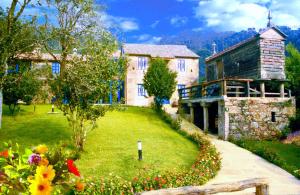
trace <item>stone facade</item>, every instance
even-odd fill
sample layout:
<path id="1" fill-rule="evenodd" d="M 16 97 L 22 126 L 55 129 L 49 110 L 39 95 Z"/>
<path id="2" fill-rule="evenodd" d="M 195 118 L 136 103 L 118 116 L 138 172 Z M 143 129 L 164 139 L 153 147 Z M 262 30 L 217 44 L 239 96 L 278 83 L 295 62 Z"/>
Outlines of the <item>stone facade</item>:
<path id="1" fill-rule="evenodd" d="M 273 79 L 284 80 L 285 78 L 284 70 L 285 60 L 285 49 L 284 38 L 278 34 L 275 30 L 271 29 L 271 30 L 267 31 L 261 35 L 261 38 L 259 42 L 260 52 L 261 53 L 260 58 L 260 67 L 261 69 L 260 74 L 261 72 L 260 78 L 265 79 Z"/>
<path id="2" fill-rule="evenodd" d="M 145 74 L 147 70 L 138 70 L 138 58 L 141 56 L 132 55 L 128 55 L 128 62 L 126 78 L 125 83 L 125 103 L 128 105 L 145 106 L 149 106 L 153 101 L 153 97 L 138 96 L 138 84 L 143 84 L 143 79 Z M 188 86 L 192 85 L 197 83 L 199 78 L 199 62 L 198 58 L 174 58 L 172 59 L 167 59 L 168 61 L 169 68 L 173 71 L 177 72 L 177 84 Z M 177 65 L 179 59 L 185 59 L 185 71 L 179 71 Z M 176 86 L 176 89 L 172 96 L 170 100 L 170 104 L 178 101 L 179 97 L 177 92 L 178 88 Z M 143 56 L 147 58 L 148 62 L 152 59 L 148 56 Z"/>
<path id="3" fill-rule="evenodd" d="M 258 139 L 265 139 L 275 137 L 287 126 L 289 121 L 288 118 L 295 115 L 295 98 L 234 98 L 224 97 L 224 100 L 219 101 L 219 107 L 218 120 L 219 130 L 218 135 L 227 140 L 229 137 L 238 138 L 244 137 Z"/>

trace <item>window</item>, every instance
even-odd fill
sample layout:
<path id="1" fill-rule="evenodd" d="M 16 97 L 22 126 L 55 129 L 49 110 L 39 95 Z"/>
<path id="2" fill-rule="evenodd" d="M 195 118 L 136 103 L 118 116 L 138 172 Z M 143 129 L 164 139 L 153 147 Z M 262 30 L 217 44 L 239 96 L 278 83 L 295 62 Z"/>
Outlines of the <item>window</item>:
<path id="1" fill-rule="evenodd" d="M 185 72 L 185 60 L 183 59 L 178 59 L 178 70 L 181 72 Z"/>
<path id="2" fill-rule="evenodd" d="M 183 84 L 178 84 L 177 88 L 180 89 L 185 88 L 185 85 Z"/>
<path id="3" fill-rule="evenodd" d="M 146 96 L 146 94 L 147 94 L 145 89 L 144 88 L 143 84 L 138 84 L 138 96 Z"/>
<path id="4" fill-rule="evenodd" d="M 276 122 L 276 112 L 271 112 L 271 120 L 272 122 Z"/>
<path id="5" fill-rule="evenodd" d="M 187 90 L 182 90 L 178 93 L 182 93 L 181 94 L 183 98 L 187 96 L 186 91 Z M 183 84 L 178 84 L 177 86 L 178 90 L 186 88 L 185 87 L 185 85 Z"/>
<path id="6" fill-rule="evenodd" d="M 138 60 L 138 70 L 145 70 L 147 67 L 148 61 L 146 57 L 139 57 Z"/>
<path id="7" fill-rule="evenodd" d="M 55 74 L 59 74 L 60 72 L 60 64 L 57 62 L 53 62 L 52 65 L 52 73 Z"/>

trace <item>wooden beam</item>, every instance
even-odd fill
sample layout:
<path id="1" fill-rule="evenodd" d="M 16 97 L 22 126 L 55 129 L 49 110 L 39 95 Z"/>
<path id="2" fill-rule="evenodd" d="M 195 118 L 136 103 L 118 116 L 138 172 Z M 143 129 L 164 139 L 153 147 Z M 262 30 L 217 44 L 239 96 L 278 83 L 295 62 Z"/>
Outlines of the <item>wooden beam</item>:
<path id="1" fill-rule="evenodd" d="M 256 195 L 268 195 L 269 193 L 268 181 L 264 178 L 253 178 L 255 179 L 250 179 L 236 182 L 226 183 L 208 185 L 200 186 L 188 186 L 176 188 L 164 189 L 139 193 L 136 194 L 139 195 L 183 195 L 181 194 L 189 195 L 193 195 L 197 194 L 199 195 L 214 194 L 224 192 L 233 192 L 240 191 L 244 190 L 248 188 L 256 188 Z"/>

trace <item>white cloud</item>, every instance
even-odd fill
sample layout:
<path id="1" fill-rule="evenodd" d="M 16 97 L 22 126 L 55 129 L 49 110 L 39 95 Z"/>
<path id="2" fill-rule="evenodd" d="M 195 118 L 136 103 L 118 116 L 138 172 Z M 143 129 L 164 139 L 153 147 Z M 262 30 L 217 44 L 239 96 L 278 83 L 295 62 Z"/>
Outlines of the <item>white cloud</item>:
<path id="1" fill-rule="evenodd" d="M 157 20 L 149 26 L 152 28 L 156 28 L 157 26 L 160 22 L 161 21 Z"/>
<path id="2" fill-rule="evenodd" d="M 285 25 L 295 29 L 300 27 L 300 0 L 291 0 L 287 3 L 286 1 L 272 0 L 210 0 L 208 1 L 198 0 L 199 2 L 197 7 L 195 10 L 195 16 L 201 20 L 205 20 L 207 27 L 216 27 L 222 30 L 233 30 L 237 31 L 253 27 L 257 29 L 265 28 L 267 23 L 267 19 L 268 9 L 271 9 L 273 18 L 272 22 L 277 25 Z"/>
<path id="3" fill-rule="evenodd" d="M 125 32 L 127 32 L 137 30 L 139 29 L 139 25 L 138 24 L 134 18 L 130 18 L 114 16 L 109 15 L 103 12 L 99 14 L 100 22 L 101 23 L 106 27 L 109 28 L 115 28 L 120 29 Z"/>
<path id="4" fill-rule="evenodd" d="M 187 17 L 182 17 L 177 15 L 177 16 L 172 17 L 170 20 L 170 22 L 173 26 L 178 27 L 185 25 L 187 23 L 188 19 Z"/>
<path id="5" fill-rule="evenodd" d="M 162 38 L 163 37 L 153 36 L 149 34 L 143 34 L 141 35 L 134 36 L 132 37 L 138 41 L 136 42 L 143 43 L 152 44 L 156 44 L 160 42 Z"/>

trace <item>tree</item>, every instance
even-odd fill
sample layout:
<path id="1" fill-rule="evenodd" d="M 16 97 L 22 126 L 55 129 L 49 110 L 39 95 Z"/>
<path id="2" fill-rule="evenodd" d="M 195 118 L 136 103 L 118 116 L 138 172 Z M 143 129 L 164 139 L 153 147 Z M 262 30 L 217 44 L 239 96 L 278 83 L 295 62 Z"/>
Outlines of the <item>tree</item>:
<path id="1" fill-rule="evenodd" d="M 156 110 L 161 110 L 162 106 L 164 100 L 169 99 L 170 99 L 172 95 L 176 88 L 176 80 L 175 80 L 177 76 L 176 72 L 173 72 L 169 69 L 166 61 L 162 59 L 156 58 L 158 59 L 153 59 L 150 63 L 150 65 L 144 77 L 144 88 L 146 89 L 149 96 L 154 96 L 154 101 Z"/>
<path id="2" fill-rule="evenodd" d="M 4 104 L 8 105 L 11 113 L 13 115 L 16 107 L 18 106 L 18 101 L 21 100 L 27 104 L 30 104 L 35 96 L 36 96 L 41 86 L 41 82 L 38 78 L 36 72 L 38 70 L 34 70 L 26 69 L 21 71 L 9 73 L 6 77 L 5 81 L 3 85 L 3 96 Z"/>
<path id="3" fill-rule="evenodd" d="M 296 96 L 297 108 L 300 108 L 300 53 L 291 43 L 287 45 L 286 49 L 288 56 L 287 54 L 286 60 L 286 64 L 285 69 L 287 78 L 290 82 L 290 85 L 288 86 L 292 91 L 295 96 Z"/>
<path id="4" fill-rule="evenodd" d="M 124 70 L 125 64 L 123 58 L 115 59 L 113 57 L 114 52 L 118 50 L 118 44 L 115 38 L 107 31 L 97 26 L 93 17 L 95 13 L 93 1 L 73 0 L 62 1 L 61 0 L 49 1 L 50 5 L 56 8 L 57 15 L 58 26 L 46 24 L 42 30 L 40 35 L 44 37 L 45 42 L 43 43 L 45 48 L 60 65 L 61 73 L 54 76 L 51 86 L 52 92 L 55 98 L 55 105 L 62 110 L 69 122 L 69 124 L 73 131 L 72 137 L 77 148 L 82 151 L 84 148 L 84 144 L 87 134 L 94 126 L 96 119 L 104 115 L 106 111 L 112 108 L 111 106 L 94 106 L 95 103 L 109 94 L 109 92 L 116 93 L 118 86 L 118 80 L 122 80 L 125 72 Z M 56 51 L 61 55 L 54 55 Z"/>
<path id="5" fill-rule="evenodd" d="M 2 113 L 2 101 L 3 97 L 2 94 L 3 84 L 5 81 L 9 65 L 11 65 L 14 63 L 14 59 L 18 54 L 30 51 L 34 49 L 37 43 L 37 39 L 34 32 L 34 25 L 35 21 L 34 18 L 25 20 L 21 20 L 21 17 L 26 7 L 30 6 L 31 0 L 12 0 L 10 6 L 5 11 L 1 10 L 0 13 L 0 76 L 0 127 L 1 129 Z"/>

